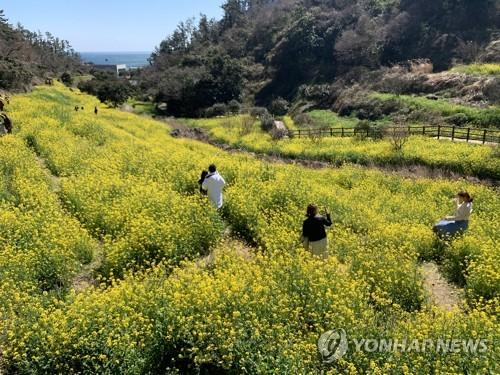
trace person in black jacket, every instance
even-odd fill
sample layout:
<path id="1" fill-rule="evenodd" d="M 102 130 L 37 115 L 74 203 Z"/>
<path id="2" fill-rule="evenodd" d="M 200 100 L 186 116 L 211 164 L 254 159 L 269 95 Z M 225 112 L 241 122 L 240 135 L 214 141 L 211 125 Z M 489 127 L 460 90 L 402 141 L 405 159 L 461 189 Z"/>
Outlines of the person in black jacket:
<path id="1" fill-rule="evenodd" d="M 0 136 L 6 134 L 4 133 L 11 134 L 12 132 L 12 127 L 13 129 L 12 122 L 8 116 L 4 113 L 1 113 L 0 116 L 0 124 L 1 128 L 0 132 Z"/>
<path id="2" fill-rule="evenodd" d="M 203 170 L 201 174 L 200 178 L 198 181 L 199 186 L 199 190 L 202 195 L 207 195 L 207 191 L 202 188 L 202 185 L 205 180 L 206 177 L 208 176 L 209 172 L 205 170 Z"/>
<path id="3" fill-rule="evenodd" d="M 303 222 L 302 237 L 301 236 L 302 242 L 306 250 L 310 250 L 313 254 L 324 259 L 328 258 L 328 242 L 325 227 L 330 227 L 332 224 L 331 218 L 329 213 L 325 211 L 325 216 L 318 215 L 318 207 L 311 203 L 307 208 L 307 214 L 306 212 L 307 219 Z"/>

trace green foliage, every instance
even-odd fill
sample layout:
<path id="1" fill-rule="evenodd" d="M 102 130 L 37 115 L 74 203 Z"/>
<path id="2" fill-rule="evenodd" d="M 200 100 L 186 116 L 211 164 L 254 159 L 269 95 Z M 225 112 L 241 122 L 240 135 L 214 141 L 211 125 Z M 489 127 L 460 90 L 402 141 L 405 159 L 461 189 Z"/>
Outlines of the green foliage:
<path id="1" fill-rule="evenodd" d="M 228 111 L 232 114 L 238 114 L 240 111 L 241 107 L 241 103 L 234 99 L 230 101 L 227 106 L 228 107 Z"/>
<path id="2" fill-rule="evenodd" d="M 261 118 L 264 116 L 268 115 L 269 113 L 267 109 L 263 107 L 254 107 L 250 109 L 250 115 L 256 118 Z"/>
<path id="3" fill-rule="evenodd" d="M 0 8 L 0 88 L 11 90 L 28 89 L 34 77 L 42 81 L 49 77 L 58 76 L 65 71 L 74 72 L 83 67 L 80 58 L 67 41 L 58 38 L 49 33 L 31 32 L 19 24 L 14 28 L 10 23 Z"/>
<path id="4" fill-rule="evenodd" d="M 423 97 L 377 93 L 372 93 L 369 97 L 387 103 L 392 103 L 397 102 L 408 107 L 410 111 L 421 110 L 428 113 L 433 112 L 444 117 L 454 116 L 449 121 L 454 121 L 463 125 L 468 124 L 486 128 L 495 127 L 500 127 L 500 107 L 494 106 L 482 109 L 453 103 L 443 99 L 433 100 Z"/>
<path id="5" fill-rule="evenodd" d="M 317 125 L 319 127 L 352 128 L 358 123 L 358 119 L 354 117 L 343 117 L 332 111 L 328 110 L 314 110 L 308 113 L 309 115 Z"/>
<path id="6" fill-rule="evenodd" d="M 77 87 L 82 91 L 98 97 L 99 100 L 104 103 L 109 102 L 115 107 L 124 103 L 131 97 L 134 92 L 134 89 L 127 80 L 117 78 L 112 74 L 98 74 L 96 77 L 88 81 L 81 81 Z"/>
<path id="7" fill-rule="evenodd" d="M 66 72 L 61 75 L 61 82 L 65 84 L 67 86 L 72 86 L 74 81 L 73 82 L 73 78 L 70 73 Z"/>
<path id="8" fill-rule="evenodd" d="M 269 131 L 273 128 L 275 119 L 271 114 L 264 114 L 264 115 L 260 117 L 261 129 L 265 131 Z"/>
<path id="9" fill-rule="evenodd" d="M 212 106 L 208 108 L 204 111 L 206 117 L 210 118 L 213 117 L 221 116 L 225 115 L 228 111 L 228 107 L 226 104 L 222 103 L 217 103 Z"/>
<path id="10" fill-rule="evenodd" d="M 300 127 L 307 127 L 313 125 L 314 121 L 313 122 L 313 117 L 308 113 L 302 113 L 295 115 L 293 118 L 293 122 Z"/>
<path id="11" fill-rule="evenodd" d="M 269 108 L 270 113 L 274 115 L 275 116 L 283 116 L 287 114 L 290 106 L 288 101 L 280 97 L 273 100 L 270 105 Z"/>
<path id="12" fill-rule="evenodd" d="M 489 75 L 500 76 L 500 63 L 486 63 L 484 64 L 477 64 L 463 65 L 457 66 L 451 69 L 452 72 L 464 73 L 474 75 L 474 74 L 481 75 Z"/>
<path id="13" fill-rule="evenodd" d="M 314 1 L 309 0 L 272 2 L 267 0 L 226 0 L 223 5 L 223 15 L 221 21 L 208 21 L 206 17 L 201 17 L 198 26 L 191 21 L 184 22 L 162 43 L 152 57 L 152 64 L 141 77 L 141 86 L 160 102 L 168 102 L 173 114 L 186 116 L 219 102 L 228 103 L 232 98 L 246 103 L 254 100 L 257 105 L 269 107 L 274 98 L 279 97 L 292 101 L 298 98 L 328 108 L 340 93 L 336 82 L 346 85 L 360 80 L 370 71 L 420 57 L 429 59 L 437 70 L 449 69 L 454 59 L 469 62 L 489 40 L 497 23 L 494 1 L 466 1 L 424 0 L 419 2 L 403 0 Z M 211 67 L 211 51 L 216 51 L 219 58 L 230 59 L 232 67 L 240 66 L 241 71 L 236 74 L 225 69 L 219 69 L 218 79 L 214 79 L 214 71 Z M 231 91 L 224 82 L 232 80 L 237 90 Z M 202 98 L 195 98 L 193 92 L 202 92 Z M 213 90 L 213 80 L 221 90 Z M 222 95 L 224 91 L 231 95 Z"/>

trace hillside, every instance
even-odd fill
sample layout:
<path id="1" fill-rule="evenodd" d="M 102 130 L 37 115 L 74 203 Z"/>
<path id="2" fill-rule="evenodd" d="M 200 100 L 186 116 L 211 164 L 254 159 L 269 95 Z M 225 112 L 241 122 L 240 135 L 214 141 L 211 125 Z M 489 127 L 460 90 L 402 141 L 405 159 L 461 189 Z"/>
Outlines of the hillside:
<path id="1" fill-rule="evenodd" d="M 356 166 L 319 169 L 262 161 L 247 154 L 231 153 L 197 141 L 171 138 L 168 124 L 99 105 L 96 99 L 58 84 L 36 88 L 32 93 L 14 96 L 7 111 L 15 123 L 14 133 L 0 138 L 0 248 L 0 373 L 62 373 L 137 374 L 158 373 L 212 374 L 386 373 L 498 373 L 498 303 L 499 283 L 500 199 L 496 189 L 463 180 L 412 178 Z M 304 251 L 298 241 L 305 208 L 312 201 L 330 209 L 335 226 L 329 231 L 330 259 L 323 261 Z M 467 189 L 475 198 L 471 226 L 465 235 L 451 242 L 437 242 L 431 228 L 433 223 L 452 209 L 451 197 L 460 189 Z M 441 350 L 434 345 L 424 350 L 392 351 L 357 349 L 353 340 L 388 338 L 400 340 L 486 340 L 487 350 Z M 450 312 L 435 304 L 424 282 L 428 269 L 421 261 L 438 262 L 439 269 L 461 294 Z M 213 161 L 227 181 L 224 208 L 219 213 L 198 193 L 199 172 Z M 317 341 L 324 332 L 344 328 L 349 338 L 349 351 L 338 361 L 326 364 L 318 355 Z M 98 116 L 91 110 L 98 105 Z M 85 108 L 75 113 L 74 106 Z"/>
<path id="2" fill-rule="evenodd" d="M 63 72 L 73 72 L 83 68 L 80 59 L 68 41 L 59 39 L 48 32 L 44 34 L 27 30 L 22 25 L 12 26 L 1 8 L 0 10 L 0 89 L 9 91 L 30 90 L 33 84 L 44 83 L 47 78 L 58 78 Z"/>
<path id="3" fill-rule="evenodd" d="M 468 1 L 402 0 L 315 1 L 309 0 L 227 0 L 223 6 L 224 14 L 220 21 L 210 20 L 202 15 L 197 24 L 192 19 L 180 24 L 176 31 L 161 43 L 151 58 L 152 65 L 143 72 L 141 82 L 143 93 L 158 103 L 166 103 L 170 115 L 191 117 L 200 115 L 200 111 L 217 103 L 229 103 L 232 99 L 248 105 L 269 105 L 273 99 L 281 97 L 293 102 L 304 92 L 315 93 L 314 105 L 326 96 L 334 99 L 342 89 L 358 83 L 369 87 L 380 80 L 384 70 L 396 64 L 407 64 L 408 60 L 424 61 L 435 72 L 447 70 L 457 63 L 465 64 L 480 60 L 498 62 L 498 43 L 484 50 L 497 34 L 500 21 L 497 1 L 487 0 Z"/>

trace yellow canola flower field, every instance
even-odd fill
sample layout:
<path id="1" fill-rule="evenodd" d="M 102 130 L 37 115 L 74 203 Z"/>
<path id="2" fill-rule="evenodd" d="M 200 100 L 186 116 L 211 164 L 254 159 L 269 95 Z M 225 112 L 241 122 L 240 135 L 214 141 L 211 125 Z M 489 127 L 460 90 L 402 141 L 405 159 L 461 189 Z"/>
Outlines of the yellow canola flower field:
<path id="1" fill-rule="evenodd" d="M 0 139 L 2 154 L 1 216 L 0 288 L 0 351 L 5 371 L 16 373 L 216 373 L 307 374 L 494 373 L 498 371 L 499 255 L 500 197 L 494 189 L 463 181 L 411 179 L 354 166 L 318 170 L 262 162 L 245 155 L 231 154 L 195 141 L 172 139 L 164 123 L 102 107 L 97 117 L 92 112 L 96 99 L 58 86 L 37 88 L 33 93 L 14 97 L 9 110 L 16 126 L 14 134 Z M 489 344 L 485 352 L 394 351 L 386 352 L 356 350 L 352 340 L 365 338 L 422 339 L 483 339 Z M 466 303 L 462 311 L 445 312 L 429 305 L 418 268 L 420 259 L 438 260 L 448 277 L 465 287 Z M 329 232 L 331 259 L 321 262 L 301 250 L 298 239 L 306 205 L 312 201 L 330 209 L 335 225 Z M 450 243 L 437 243 L 430 228 L 435 220 L 452 210 L 451 196 L 464 187 L 476 198 L 471 227 L 465 236 Z M 196 191 L 200 171 L 214 161 L 228 183 L 223 211 L 217 214 Z M 324 331 L 344 328 L 350 339 L 348 352 L 335 363 L 323 363 L 315 343 Z M 104 256 L 94 273 L 100 284 L 78 293 L 71 289 L 71 282 L 85 264 L 95 260 L 98 247 Z M 254 257 L 239 257 L 231 244 L 221 240 L 225 222 L 256 247 Z M 42 264 L 55 268 L 59 283 L 47 284 L 37 269 Z M 215 250 L 215 262 L 203 267 L 193 260 Z M 19 223 L 12 219 L 21 208 L 24 215 Z M 50 178 L 59 180 L 57 189 L 51 189 Z M 76 112 L 72 109 L 78 104 L 86 109 Z M 57 258 L 43 256 L 51 250 Z M 37 242 L 39 232 L 47 239 Z"/>
<path id="2" fill-rule="evenodd" d="M 353 163 L 370 166 L 374 164 L 382 166 L 405 166 L 422 165 L 434 169 L 440 169 L 483 178 L 492 178 L 500 181 L 500 158 L 498 152 L 498 146 L 485 146 L 477 144 L 440 140 L 419 136 L 412 136 L 405 145 L 402 153 L 396 153 L 388 140 L 359 140 L 349 137 L 336 137 L 312 138 L 307 136 L 307 129 L 304 137 L 279 140 L 273 140 L 270 134 L 261 130 L 257 120 L 250 132 L 242 133 L 242 116 L 231 116 L 233 117 L 202 119 L 187 119 L 182 122 L 189 126 L 205 128 L 213 140 L 250 151 L 275 155 L 296 159 L 296 158 L 328 162 L 337 165 L 348 163 Z M 289 130 L 297 130 L 293 122 L 289 117 L 285 117 L 284 121 Z"/>

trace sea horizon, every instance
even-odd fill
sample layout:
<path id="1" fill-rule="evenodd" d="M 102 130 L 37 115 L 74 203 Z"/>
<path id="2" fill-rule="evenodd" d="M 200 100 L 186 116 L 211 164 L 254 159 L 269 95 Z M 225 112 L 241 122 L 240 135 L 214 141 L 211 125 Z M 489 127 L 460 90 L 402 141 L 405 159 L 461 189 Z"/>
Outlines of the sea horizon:
<path id="1" fill-rule="evenodd" d="M 115 65 L 124 64 L 128 66 L 126 67 L 133 68 L 142 67 L 148 65 L 148 59 L 151 55 L 152 52 L 146 51 L 123 51 L 119 52 L 109 51 L 86 51 L 84 52 L 78 52 L 82 58 L 82 60 L 88 63 L 99 64 L 106 64 Z"/>

